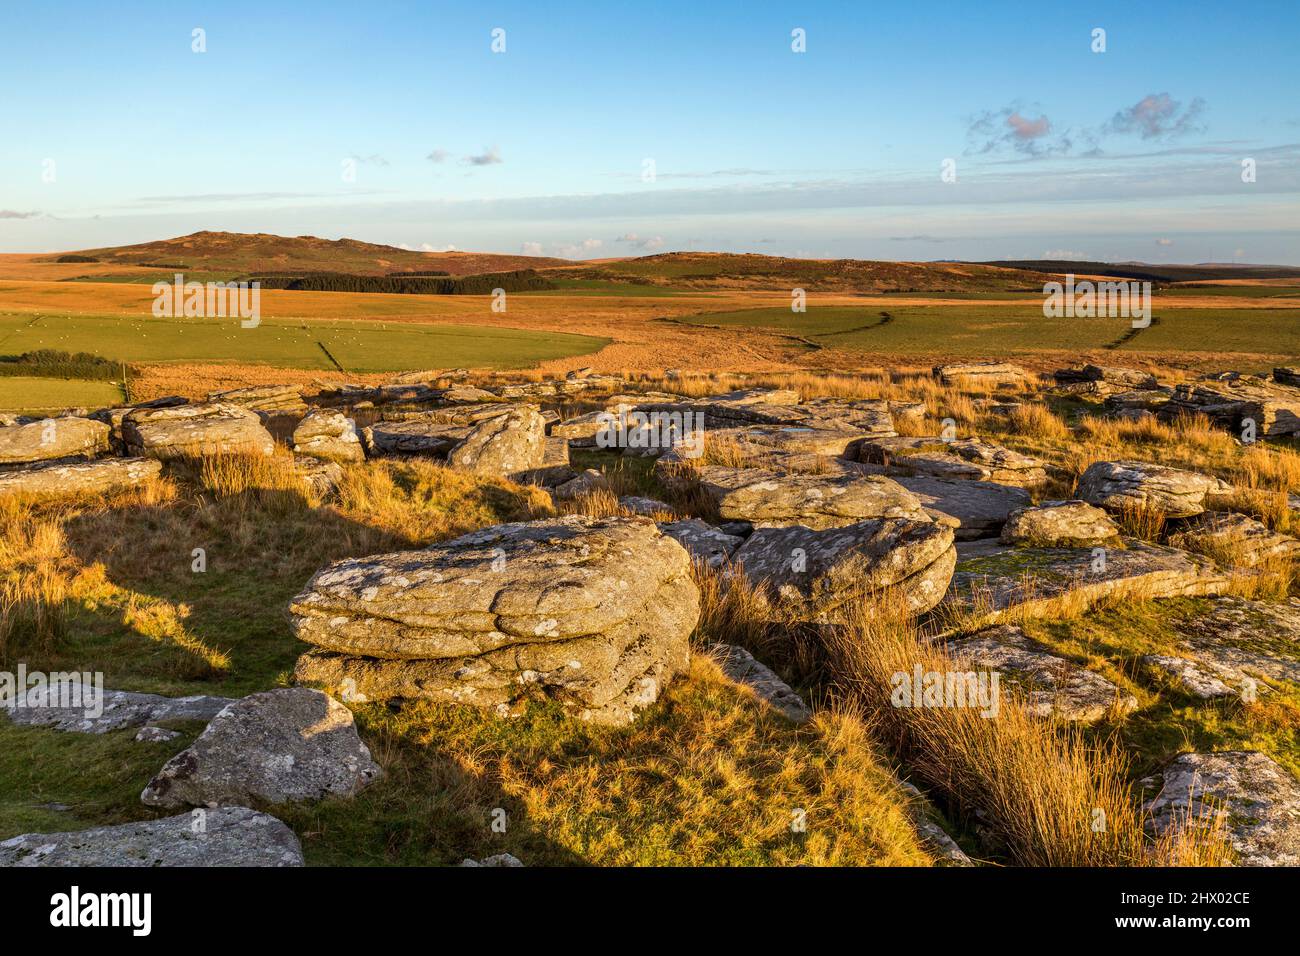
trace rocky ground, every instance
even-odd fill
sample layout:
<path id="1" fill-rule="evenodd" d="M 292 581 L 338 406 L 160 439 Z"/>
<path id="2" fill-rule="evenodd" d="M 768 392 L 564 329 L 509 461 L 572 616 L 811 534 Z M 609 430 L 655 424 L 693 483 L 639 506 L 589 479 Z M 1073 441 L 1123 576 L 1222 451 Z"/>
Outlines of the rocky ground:
<path id="1" fill-rule="evenodd" d="M 1128 806 L 1094 847 L 1079 862 L 1166 861 L 1168 840 L 1189 839 L 1201 857 L 1250 865 L 1295 864 L 1299 835 L 1300 601 L 1293 597 L 1300 504 L 1300 391 L 1291 368 L 1265 379 L 1220 375 L 1171 388 L 1149 371 L 1085 365 L 1046 376 L 999 363 L 953 365 L 851 389 L 835 374 L 747 388 L 679 372 L 640 382 L 582 369 L 541 381 L 444 371 L 384 382 L 262 385 L 0 425 L 0 506 L 5 514 L 3 664 L 33 671 L 71 664 L 120 679 L 95 717 L 28 688 L 7 699 L 10 741 L 48 750 L 72 777 L 80 739 L 145 775 L 133 804 L 120 791 L 85 793 L 75 809 L 46 810 L 14 780 L 0 824 L 0 861 L 9 864 L 284 865 L 364 859 L 499 864 L 571 862 L 1017 862 L 1067 859 L 1057 847 L 1020 847 L 972 795 L 981 780 L 943 772 L 944 741 L 873 739 L 847 706 L 872 698 L 844 683 L 845 635 L 867 661 L 873 616 L 898 614 L 918 662 L 940 652 L 949 689 L 914 706 L 950 710 L 954 675 L 999 679 L 987 733 L 1038 735 L 1047 749 L 1108 741 L 1116 758 L 1083 774 L 1114 775 Z M 527 837 L 498 841 L 489 783 L 530 823 Z M 638 849 L 666 826 L 699 851 L 668 858 Z M 444 825 L 436 835 L 408 818 L 416 779 Z M 576 789 L 605 822 L 594 828 L 561 817 Z M 66 813 L 93 827 L 23 830 Z M 406 834 L 388 847 L 365 844 L 387 825 Z M 457 745 L 430 757 L 433 727 Z M 1021 769 L 1031 790 L 1053 771 Z"/>

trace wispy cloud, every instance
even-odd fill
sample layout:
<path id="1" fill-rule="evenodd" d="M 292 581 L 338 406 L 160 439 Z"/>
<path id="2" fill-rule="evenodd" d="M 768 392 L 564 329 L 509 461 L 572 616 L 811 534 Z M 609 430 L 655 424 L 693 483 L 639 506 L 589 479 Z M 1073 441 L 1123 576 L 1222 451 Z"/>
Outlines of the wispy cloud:
<path id="1" fill-rule="evenodd" d="M 468 165 L 479 166 L 484 166 L 504 163 L 498 146 L 492 146 L 480 154 L 466 156 L 462 161 Z"/>
<path id="2" fill-rule="evenodd" d="M 448 150 L 440 148 L 435 148 L 427 155 L 426 159 L 431 162 L 438 164 L 444 163 L 451 155 Z"/>
<path id="3" fill-rule="evenodd" d="M 0 209 L 0 220 L 24 220 L 38 217 L 40 213 L 36 211 L 24 212 L 4 209 Z"/>
<path id="4" fill-rule="evenodd" d="M 1136 133 L 1144 139 L 1167 139 L 1195 132 L 1203 132 L 1205 127 L 1197 121 L 1207 106 L 1202 98 L 1196 97 L 1184 108 L 1181 103 L 1172 99 L 1168 93 L 1146 95 L 1134 105 L 1116 113 L 1107 125 L 1107 131 L 1122 134 Z"/>

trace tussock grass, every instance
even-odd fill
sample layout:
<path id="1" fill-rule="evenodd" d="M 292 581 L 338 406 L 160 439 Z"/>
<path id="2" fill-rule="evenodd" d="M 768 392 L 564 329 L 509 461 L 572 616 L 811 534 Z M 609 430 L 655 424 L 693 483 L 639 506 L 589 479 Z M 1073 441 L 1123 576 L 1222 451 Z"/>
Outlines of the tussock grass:
<path id="1" fill-rule="evenodd" d="M 922 642 L 901 598 L 885 598 L 844 627 L 826 631 L 827 650 L 838 692 L 861 704 L 892 739 L 897 750 L 926 781 L 988 826 L 1010 861 L 1025 865 L 1049 866 L 1222 865 L 1231 853 L 1222 830 L 1176 827 L 1159 840 L 1148 839 L 1138 798 L 1128 783 L 1129 764 L 1122 750 L 1114 743 L 1089 741 L 1082 732 L 1033 717 L 1010 690 L 994 718 L 987 718 L 975 707 L 894 707 L 890 700 L 893 674 L 911 674 L 914 668 L 941 673 L 976 669 L 939 645 Z"/>

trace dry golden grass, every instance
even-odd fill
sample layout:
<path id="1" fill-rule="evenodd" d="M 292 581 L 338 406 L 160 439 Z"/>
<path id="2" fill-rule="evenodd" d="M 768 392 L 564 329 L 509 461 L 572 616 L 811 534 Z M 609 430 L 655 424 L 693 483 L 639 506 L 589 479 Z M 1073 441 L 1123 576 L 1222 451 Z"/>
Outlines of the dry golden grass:
<path id="1" fill-rule="evenodd" d="M 1139 799 L 1127 782 L 1128 762 L 1118 746 L 1090 744 L 1081 733 L 1032 716 L 1011 692 L 993 717 L 982 716 L 979 707 L 896 707 L 891 704 L 892 677 L 897 674 L 911 675 L 918 664 L 924 672 L 972 671 L 977 668 L 939 646 L 922 642 L 901 598 L 885 599 L 843 628 L 826 632 L 827 651 L 838 692 L 860 703 L 891 736 L 899 753 L 934 787 L 991 828 L 1007 857 L 1017 864 L 1043 866 L 1116 866 L 1221 865 L 1231 853 L 1222 831 L 1180 827 L 1156 842 L 1145 836 Z"/>
<path id="2" fill-rule="evenodd" d="M 1072 433 L 1063 421 L 1047 407 L 1037 404 L 1023 404 L 1005 416 L 1005 427 L 1010 433 L 1053 441 L 1067 440 Z"/>

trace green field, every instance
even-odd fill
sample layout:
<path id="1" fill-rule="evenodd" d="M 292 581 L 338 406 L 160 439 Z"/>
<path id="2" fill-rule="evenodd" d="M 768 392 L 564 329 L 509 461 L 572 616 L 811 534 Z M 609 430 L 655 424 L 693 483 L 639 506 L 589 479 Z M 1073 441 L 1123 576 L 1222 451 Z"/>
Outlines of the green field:
<path id="1" fill-rule="evenodd" d="M 0 377 L 0 411 L 47 411 L 80 406 L 95 408 L 117 405 L 126 400 L 119 385 L 107 382 L 17 376 L 13 377 Z"/>
<path id="2" fill-rule="evenodd" d="M 1131 321 L 1119 318 L 1045 319 L 1039 306 L 948 306 L 887 308 L 865 304 L 860 307 L 811 307 L 804 313 L 793 313 L 785 307 L 699 314 L 679 320 L 700 326 L 767 328 L 806 340 L 810 347 L 830 347 L 903 354 L 987 355 L 1103 349 L 1131 331 Z M 1116 351 L 1241 352 L 1275 355 L 1300 356 L 1300 309 L 1156 310 L 1153 324 L 1119 345 Z"/>
<path id="3" fill-rule="evenodd" d="M 595 352 L 608 343 L 608 339 L 572 334 L 457 325 L 428 325 L 368 321 L 264 319 L 257 328 L 243 329 L 237 319 L 180 319 L 111 315 L 41 316 L 9 312 L 0 316 L 0 354 L 18 354 L 43 349 L 85 351 L 127 363 L 222 362 L 308 369 L 341 369 L 348 372 L 379 372 L 455 366 L 497 368 L 525 367 L 541 361 Z"/>

